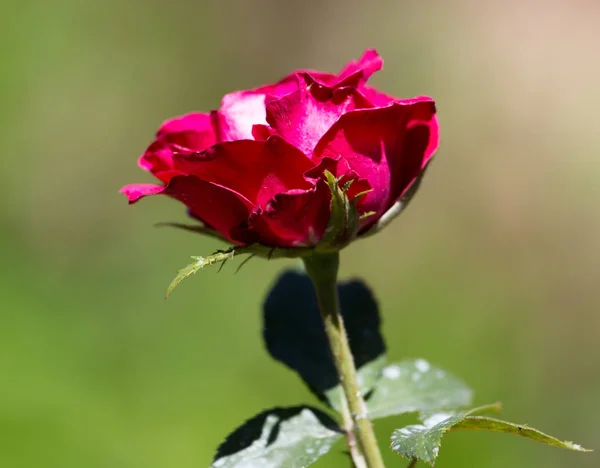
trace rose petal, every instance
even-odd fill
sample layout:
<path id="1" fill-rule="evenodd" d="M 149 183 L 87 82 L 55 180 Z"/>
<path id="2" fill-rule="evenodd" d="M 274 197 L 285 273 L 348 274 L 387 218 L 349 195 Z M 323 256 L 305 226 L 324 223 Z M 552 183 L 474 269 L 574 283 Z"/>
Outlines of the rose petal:
<path id="1" fill-rule="evenodd" d="M 257 93 L 279 97 L 283 96 L 298 89 L 298 81 L 296 73 L 291 73 L 276 83 L 262 86 L 253 90 L 254 93 Z"/>
<path id="2" fill-rule="evenodd" d="M 161 186 L 153 184 L 130 184 L 125 186 L 120 189 L 120 193 L 126 195 L 130 204 L 132 204 L 136 202 L 143 197 L 158 194 L 163 192 L 165 186 Z"/>
<path id="3" fill-rule="evenodd" d="M 162 182 L 167 183 L 169 179 L 163 174 L 166 172 L 173 171 L 173 161 L 172 157 L 174 153 L 173 149 L 169 145 L 162 141 L 154 141 L 146 150 L 142 156 L 138 160 L 138 164 L 141 168 L 150 172 L 162 181 Z"/>
<path id="4" fill-rule="evenodd" d="M 363 208 L 367 211 L 375 211 L 376 215 L 373 220 L 378 219 L 387 209 L 408 187 L 432 155 L 437 145 L 437 123 L 435 119 L 435 104 L 430 98 L 421 97 L 396 103 L 388 107 L 353 111 L 343 115 L 321 139 L 314 150 L 313 159 L 316 163 L 325 157 L 346 160 L 350 168 L 362 177 L 367 179 L 373 191 L 365 196 Z M 422 126 L 427 128 L 428 132 L 423 132 Z"/>
<path id="5" fill-rule="evenodd" d="M 328 225 L 330 216 L 331 193 L 324 181 L 319 181 L 311 190 L 296 190 L 278 194 L 267 204 L 265 210 L 257 210 L 251 217 L 250 226 L 251 230 L 257 233 L 260 243 L 268 246 L 299 247 L 314 246 L 319 242 Z"/>
<path id="6" fill-rule="evenodd" d="M 367 86 L 363 86 L 359 88 L 360 93 L 375 107 L 383 107 L 387 106 L 393 102 L 402 100 L 396 98 L 379 91 L 372 87 Z"/>
<path id="7" fill-rule="evenodd" d="M 260 87 L 249 91 L 237 91 L 224 96 L 218 114 L 219 130 L 218 128 L 219 141 L 233 141 L 243 139 L 253 139 L 253 125 L 264 125 L 266 116 L 265 102 L 268 102 L 268 96 L 281 98 L 299 89 L 302 85 L 301 75 L 309 76 L 313 81 L 323 86 L 330 86 L 334 88 L 345 87 L 355 88 L 364 85 L 371 75 L 382 67 L 383 61 L 375 50 L 367 50 L 359 60 L 350 62 L 337 76 L 331 74 L 308 70 L 299 70 L 285 77 L 277 83 Z"/>
<path id="8" fill-rule="evenodd" d="M 343 113 L 359 108 L 371 107 L 369 103 L 359 94 L 352 89 L 339 90 L 335 91 L 329 88 L 314 82 L 309 75 L 303 77 L 308 81 L 303 87 L 281 98 L 268 101 L 266 108 L 267 115 L 266 119 L 268 123 L 279 135 L 310 157 L 317 142 Z"/>
<path id="9" fill-rule="evenodd" d="M 372 75 L 383 67 L 383 60 L 373 48 L 365 51 L 358 61 L 351 61 L 344 67 L 340 73 L 336 75 L 308 70 L 299 70 L 295 73 L 302 74 L 308 74 L 318 83 L 322 85 L 334 88 L 346 87 L 361 88 Z"/>
<path id="10" fill-rule="evenodd" d="M 266 141 L 270 137 L 275 135 L 275 131 L 267 125 L 263 125 L 259 124 L 253 126 L 252 131 L 253 136 L 256 141 Z"/>
<path id="11" fill-rule="evenodd" d="M 241 196 L 227 189 L 202 180 L 194 176 L 180 175 L 172 178 L 167 186 L 160 186 L 149 184 L 136 184 L 125 186 L 121 190 L 128 198 L 131 204 L 146 196 L 161 194 L 167 195 L 181 202 L 187 206 L 191 215 L 203 222 L 206 226 L 217 231 L 232 242 L 245 242 L 248 236 L 241 238 L 243 234 L 237 235 L 239 226 L 247 223 L 253 205 Z"/>
<path id="12" fill-rule="evenodd" d="M 213 121 L 211 115 L 206 113 L 199 113 L 188 113 L 165 121 L 158 130 L 157 135 L 159 137 L 166 134 L 190 131 L 198 133 L 204 133 L 214 135 Z"/>
<path id="13" fill-rule="evenodd" d="M 315 183 L 319 180 L 324 179 L 324 172 L 329 171 L 339 179 L 339 186 L 343 188 L 350 180 L 352 182 L 346 193 L 351 202 L 359 194 L 371 189 L 369 182 L 365 179 L 361 178 L 356 172 L 351 169 L 347 161 L 341 158 L 337 159 L 327 157 L 322 159 L 319 165 L 311 169 L 305 173 L 305 177 L 309 180 Z M 359 215 L 361 211 L 360 208 L 363 205 L 364 197 L 358 201 Z"/>
<path id="14" fill-rule="evenodd" d="M 267 96 L 280 97 L 298 89 L 298 78 L 294 72 L 276 83 L 264 86 L 251 90 L 231 92 L 223 97 L 221 107 L 217 113 L 219 141 L 233 141 L 243 139 L 253 139 L 253 126 L 266 124 L 265 100 Z"/>
<path id="15" fill-rule="evenodd" d="M 371 49 L 364 52 L 364 53 L 358 61 L 350 61 L 337 77 L 336 87 L 348 86 L 358 87 L 362 85 L 376 72 L 382 69 L 383 65 L 383 61 L 376 51 L 377 50 Z"/>
<path id="16" fill-rule="evenodd" d="M 138 160 L 139 166 L 149 171 L 166 184 L 173 174 L 173 154 L 180 152 L 200 152 L 216 143 L 216 136 L 213 117 L 209 114 L 199 113 L 191 113 L 164 122 L 159 129 L 155 140 Z M 164 173 L 171 170 L 170 174 Z"/>
<path id="17" fill-rule="evenodd" d="M 433 156 L 439 145 L 439 126 L 437 118 L 434 114 L 428 119 L 418 120 L 414 120 L 408 125 L 403 145 L 400 154 L 423 155 L 421 159 L 404 157 L 400 158 L 394 172 L 398 176 L 394 179 L 396 180 L 395 189 L 392 193 L 390 206 L 405 194 L 415 182 L 419 175 L 424 169 Z"/>
<path id="18" fill-rule="evenodd" d="M 219 111 L 219 120 L 220 130 L 219 135 L 220 141 L 224 142 L 245 139 L 252 139 L 252 127 L 257 124 L 266 124 L 265 95 L 259 93 L 244 91 L 240 91 L 228 94 L 223 98 L 221 107 Z"/>
<path id="19" fill-rule="evenodd" d="M 199 219 L 208 226 L 219 232 L 232 241 L 239 241 L 243 242 L 246 240 L 235 235 L 239 226 L 245 224 L 253 207 L 251 203 L 238 194 L 224 188 L 197 178 L 193 176 L 178 176 L 173 178 L 166 188 L 164 193 L 183 203 L 188 207 L 195 217 Z"/>
<path id="20" fill-rule="evenodd" d="M 187 174 L 192 174 L 203 180 L 222 186 L 242 195 L 256 205 L 264 206 L 274 195 L 294 189 L 308 189 L 312 185 L 303 178 L 304 172 L 313 166 L 312 161 L 296 148 L 275 135 L 266 141 L 243 140 L 218 144 L 201 153 L 175 155 L 175 168 Z"/>

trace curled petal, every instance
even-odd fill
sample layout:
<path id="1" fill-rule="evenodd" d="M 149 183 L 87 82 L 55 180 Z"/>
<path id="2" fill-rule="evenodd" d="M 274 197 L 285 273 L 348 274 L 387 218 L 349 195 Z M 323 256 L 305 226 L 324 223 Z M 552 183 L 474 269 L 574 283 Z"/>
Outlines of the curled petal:
<path id="1" fill-rule="evenodd" d="M 138 162 L 142 168 L 152 173 L 163 182 L 167 183 L 173 175 L 173 154 L 180 153 L 200 152 L 216 143 L 216 136 L 213 117 L 209 114 L 199 113 L 190 113 L 164 122 L 157 132 L 156 138 L 140 158 Z"/>
<path id="2" fill-rule="evenodd" d="M 310 76 L 304 75 L 307 82 L 303 87 L 281 98 L 269 100 L 266 107 L 267 122 L 275 132 L 307 155 L 311 155 L 315 146 L 319 140 L 343 113 L 359 108 L 372 107 L 361 95 L 351 88 L 337 90 L 318 84 Z"/>
<path id="3" fill-rule="evenodd" d="M 292 247 L 300 247 L 315 246 L 321 239 L 329 223 L 330 213 L 331 193 L 325 182 L 319 181 L 311 190 L 296 190 L 278 194 L 267 204 L 265 209 L 256 211 L 251 218 L 251 229 L 258 234 L 260 243 L 269 246 Z"/>
<path id="4" fill-rule="evenodd" d="M 263 86 L 250 90 L 232 92 L 223 97 L 220 109 L 216 113 L 218 140 L 222 142 L 254 138 L 253 126 L 266 124 L 266 119 L 265 101 L 267 97 L 279 98 L 298 89 L 299 81 L 296 72 L 288 75 L 276 83 Z"/>
<path id="5" fill-rule="evenodd" d="M 365 97 L 365 99 L 371 103 L 373 107 L 383 107 L 387 106 L 392 103 L 400 100 L 392 96 L 386 94 L 372 87 L 368 86 L 364 86 L 359 89 L 361 94 Z"/>
<path id="6" fill-rule="evenodd" d="M 260 93 L 244 91 L 238 91 L 227 95 L 223 98 L 221 107 L 218 112 L 219 118 L 219 139 L 224 142 L 245 139 L 252 139 L 252 127 L 257 124 L 266 124 L 265 95 Z"/>
<path id="7" fill-rule="evenodd" d="M 279 97 L 283 96 L 298 89 L 298 79 L 295 73 L 291 73 L 276 83 L 262 86 L 253 90 L 254 93 Z"/>
<path id="8" fill-rule="evenodd" d="M 259 124 L 260 125 L 254 125 L 252 129 L 252 135 L 256 141 L 266 141 L 270 136 L 274 136 L 275 132 L 272 128 L 267 125 L 263 125 Z"/>
<path id="9" fill-rule="evenodd" d="M 158 194 L 163 193 L 164 187 L 159 185 L 151 184 L 131 184 L 125 186 L 120 189 L 120 193 L 126 195 L 130 204 L 137 202 L 140 199 L 146 196 Z"/>
<path id="10" fill-rule="evenodd" d="M 364 210 L 376 212 L 374 220 L 378 219 L 407 189 L 419 174 L 437 147 L 437 122 L 435 118 L 435 105 L 431 99 L 423 97 L 399 102 L 383 108 L 351 111 L 343 115 L 321 139 L 315 149 L 313 158 L 316 162 L 326 157 L 334 159 L 345 158 L 350 169 L 368 180 L 373 191 L 365 196 Z"/>
<path id="11" fill-rule="evenodd" d="M 361 233 L 362 237 L 368 237 L 380 231 L 388 225 L 404 211 L 418 190 L 427 168 L 428 164 L 425 167 L 414 181 L 410 185 L 407 189 L 376 222 L 370 225 L 368 229 L 366 229 Z"/>
<path id="12" fill-rule="evenodd" d="M 138 160 L 138 165 L 143 169 L 150 172 L 163 182 L 168 183 L 170 174 L 164 174 L 173 172 L 173 156 L 174 152 L 170 145 L 162 141 L 155 140 L 146 150 L 142 156 Z"/>
<path id="13" fill-rule="evenodd" d="M 407 127 L 406 133 L 401 151 L 402 154 L 413 155 L 422 155 L 422 158 L 414 157 L 398 158 L 394 169 L 395 179 L 395 189 L 392 193 L 392 204 L 409 192 L 432 158 L 439 145 L 439 128 L 437 116 L 433 114 L 424 111 L 424 114 L 415 118 Z"/>
<path id="14" fill-rule="evenodd" d="M 175 156 L 175 167 L 182 172 L 194 175 L 201 179 L 226 188 L 241 195 L 256 205 L 264 205 L 276 194 L 295 189 L 308 189 L 311 185 L 303 177 L 304 172 L 314 166 L 309 158 L 297 149 L 277 136 L 262 141 L 242 140 L 218 144 L 204 152 L 187 155 L 181 154 Z"/>
<path id="15" fill-rule="evenodd" d="M 351 87 L 352 88 L 361 88 L 374 73 L 382 68 L 383 64 L 383 60 L 374 49 L 366 50 L 358 61 L 351 61 L 345 66 L 339 74 L 335 75 L 327 73 L 317 72 L 307 70 L 305 71 L 300 70 L 296 73 L 310 75 L 316 82 L 324 86 L 335 88 Z"/>
<path id="16" fill-rule="evenodd" d="M 160 137 L 172 133 L 188 132 L 189 131 L 202 134 L 214 135 L 213 120 L 210 114 L 204 113 L 189 113 L 165 121 L 158 130 L 157 137 Z"/>
<path id="17" fill-rule="evenodd" d="M 246 223 L 253 206 L 250 202 L 239 195 L 227 189 L 200 179 L 194 176 L 180 175 L 172 178 L 167 186 L 159 186 L 148 184 L 129 185 L 122 188 L 120 192 L 126 194 L 131 204 L 146 196 L 160 194 L 167 195 L 185 204 L 193 216 L 202 221 L 205 225 L 218 232 L 231 242 L 244 242 L 248 238 L 238 231 L 238 227 Z"/>
<path id="18" fill-rule="evenodd" d="M 383 65 L 383 60 L 374 49 L 366 50 L 358 61 L 351 61 L 340 73 L 337 78 L 336 86 L 340 87 L 345 86 L 349 86 L 358 87 L 364 85 L 369 78 L 376 72 L 382 69 Z"/>

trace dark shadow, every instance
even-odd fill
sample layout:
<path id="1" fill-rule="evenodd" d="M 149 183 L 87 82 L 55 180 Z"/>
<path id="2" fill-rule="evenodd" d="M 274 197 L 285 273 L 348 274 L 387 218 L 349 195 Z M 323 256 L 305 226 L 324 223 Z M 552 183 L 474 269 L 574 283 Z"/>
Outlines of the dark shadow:
<path id="1" fill-rule="evenodd" d="M 324 392 L 336 386 L 338 381 L 336 372 L 318 308 L 316 297 L 311 280 L 306 274 L 293 270 L 288 270 L 280 276 L 264 302 L 263 311 L 264 324 L 263 335 L 266 346 L 271 356 L 297 372 L 309 387 L 321 400 L 325 401 Z M 341 310 L 349 338 L 352 353 L 358 369 L 385 353 L 385 346 L 380 330 L 380 320 L 377 304 L 371 292 L 361 280 L 352 280 L 338 284 Z"/>
<path id="2" fill-rule="evenodd" d="M 259 414 L 248 420 L 230 434 L 218 448 L 215 456 L 213 462 L 221 458 L 229 456 L 248 448 L 252 443 L 260 438 L 264 427 L 265 422 L 268 416 L 273 415 L 277 417 L 278 421 L 273 427 L 268 437 L 268 441 L 267 445 L 274 443 L 278 437 L 281 425 L 283 422 L 296 416 L 306 409 L 310 410 L 317 418 L 322 425 L 333 431 L 342 433 L 342 431 L 336 422 L 328 415 L 319 409 L 304 405 L 284 408 L 279 407 L 267 410 Z"/>

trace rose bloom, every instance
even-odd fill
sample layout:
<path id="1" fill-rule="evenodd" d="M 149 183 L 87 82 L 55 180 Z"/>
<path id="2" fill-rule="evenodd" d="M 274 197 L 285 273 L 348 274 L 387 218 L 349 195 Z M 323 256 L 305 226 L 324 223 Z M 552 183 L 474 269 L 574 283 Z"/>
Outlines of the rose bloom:
<path id="1" fill-rule="evenodd" d="M 351 237 L 360 236 L 378 228 L 394 208 L 416 184 L 438 145 L 438 126 L 434 101 L 428 97 L 398 99 L 365 85 L 370 76 L 382 68 L 383 61 L 374 50 L 367 50 L 357 62 L 350 62 L 338 75 L 299 69 L 278 82 L 247 91 L 237 91 L 224 96 L 220 109 L 207 113 L 192 113 L 171 119 L 161 125 L 154 140 L 139 159 L 139 165 L 154 175 L 162 184 L 132 184 L 121 189 L 131 204 L 148 195 L 167 195 L 186 205 L 190 215 L 231 243 L 241 245 L 256 243 L 274 247 L 310 247 L 318 245 L 331 221 L 332 190 L 325 182 L 325 170 L 335 175 L 350 201 L 354 203 L 360 219 L 359 228 Z"/>

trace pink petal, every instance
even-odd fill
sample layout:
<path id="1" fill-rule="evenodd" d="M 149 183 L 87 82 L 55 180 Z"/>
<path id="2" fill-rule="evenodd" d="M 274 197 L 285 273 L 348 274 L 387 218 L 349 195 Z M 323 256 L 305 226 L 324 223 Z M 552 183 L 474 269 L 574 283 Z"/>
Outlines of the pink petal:
<path id="1" fill-rule="evenodd" d="M 164 190 L 164 186 L 161 186 L 153 184 L 131 184 L 125 186 L 120 189 L 120 193 L 125 194 L 128 199 L 130 204 L 134 203 L 143 197 L 162 193 Z"/>
<path id="2" fill-rule="evenodd" d="M 189 113 L 165 121 L 158 130 L 157 135 L 158 136 L 164 135 L 170 133 L 176 133 L 190 131 L 198 133 L 204 133 L 213 134 L 214 132 L 212 118 L 210 114 L 204 113 Z"/>
<path id="3" fill-rule="evenodd" d="M 267 122 L 277 134 L 309 156 L 320 139 L 338 119 L 343 113 L 359 108 L 370 107 L 370 104 L 352 89 L 334 90 L 314 82 L 311 77 L 305 76 L 307 83 L 301 88 L 281 98 L 268 101 L 267 106 Z"/>
<path id="4" fill-rule="evenodd" d="M 269 96 L 278 98 L 297 90 L 299 81 L 294 72 L 276 83 L 263 86 L 252 90 L 238 91 L 225 95 L 222 100 L 221 107 L 217 113 L 219 141 L 233 141 L 243 139 L 253 139 L 253 126 L 258 125 L 266 125 L 266 119 L 265 99 Z"/>
<path id="5" fill-rule="evenodd" d="M 401 100 L 389 95 L 379 91 L 372 87 L 367 86 L 363 86 L 359 88 L 360 93 L 375 107 L 384 107 L 392 103 L 392 102 L 401 101 Z"/>
<path id="6" fill-rule="evenodd" d="M 381 69 L 383 65 L 383 61 L 373 48 L 364 52 L 361 58 L 357 61 L 352 61 L 348 63 L 338 75 L 308 70 L 299 70 L 295 73 L 309 75 L 316 82 L 324 86 L 334 88 L 351 87 L 360 89 L 375 72 Z"/>
<path id="7" fill-rule="evenodd" d="M 357 87 L 362 85 L 376 72 L 383 68 L 383 61 L 374 48 L 366 51 L 358 61 L 351 61 L 340 73 L 337 78 L 336 86 L 350 86 Z"/>
<path id="8" fill-rule="evenodd" d="M 252 129 L 254 125 L 261 124 L 266 124 L 265 98 L 265 94 L 257 93 L 249 91 L 240 91 L 228 94 L 223 98 L 221 107 L 218 112 L 220 129 L 219 135 L 220 141 L 224 142 L 245 139 L 252 139 Z"/>
<path id="9" fill-rule="evenodd" d="M 182 152 L 186 153 L 202 151 L 216 143 L 216 136 L 213 117 L 209 114 L 197 113 L 191 113 L 165 121 L 159 129 L 155 140 L 146 150 L 137 163 L 144 169 L 149 171 L 166 184 L 173 174 L 173 154 Z"/>
<path id="10" fill-rule="evenodd" d="M 368 80 L 370 76 L 382 67 L 383 61 L 375 50 L 367 50 L 359 60 L 350 62 L 338 76 L 327 73 L 308 70 L 299 70 L 285 77 L 277 83 L 264 86 L 248 91 L 238 91 L 225 95 L 218 113 L 219 141 L 233 141 L 243 139 L 253 139 L 253 126 L 266 124 L 266 110 L 265 102 L 269 102 L 269 97 L 281 98 L 299 89 L 303 85 L 300 76 L 308 76 L 315 82 L 323 86 L 335 88 L 346 87 L 356 88 L 363 85 Z"/>
<path id="11" fill-rule="evenodd" d="M 167 183 L 169 181 L 162 174 L 173 169 L 173 161 L 172 157 L 174 152 L 170 145 L 162 141 L 155 140 L 146 150 L 142 156 L 138 160 L 138 164 L 141 168 L 150 172 L 163 182 Z"/>
<path id="12" fill-rule="evenodd" d="M 437 147 L 437 122 L 435 118 L 435 104 L 430 98 L 421 97 L 396 103 L 388 107 L 353 111 L 343 115 L 323 137 L 315 148 L 313 158 L 315 162 L 327 157 L 334 159 L 345 158 L 350 169 L 369 182 L 373 191 L 365 196 L 363 210 L 377 212 L 372 219 L 377 220 L 407 188 L 420 172 Z"/>
<path id="13" fill-rule="evenodd" d="M 291 73 L 276 83 L 262 86 L 253 90 L 254 93 L 279 97 L 283 96 L 298 89 L 298 81 L 296 73 Z"/>
<path id="14" fill-rule="evenodd" d="M 308 189 L 312 185 L 303 178 L 304 172 L 314 166 L 311 160 L 296 148 L 275 135 L 266 141 L 242 140 L 218 144 L 204 152 L 187 155 L 181 154 L 175 156 L 175 167 L 182 172 L 194 175 L 201 179 L 229 189 L 243 196 L 254 204 L 262 206 L 277 194 L 294 189 Z"/>

